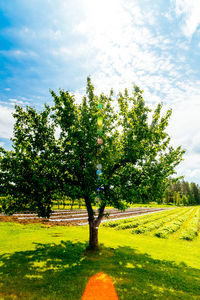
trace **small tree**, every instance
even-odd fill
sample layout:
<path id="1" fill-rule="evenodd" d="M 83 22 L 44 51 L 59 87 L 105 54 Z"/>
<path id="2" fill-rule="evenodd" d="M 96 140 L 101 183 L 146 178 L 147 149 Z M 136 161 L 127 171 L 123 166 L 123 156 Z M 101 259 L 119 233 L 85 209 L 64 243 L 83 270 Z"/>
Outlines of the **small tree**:
<path id="1" fill-rule="evenodd" d="M 49 120 L 50 111 L 48 107 L 42 114 L 37 114 L 35 110 L 28 108 L 26 112 L 21 108 L 16 107 L 13 146 L 14 150 L 7 152 L 3 151 L 0 159 L 4 190 L 11 195 L 14 202 L 14 209 L 18 205 L 25 208 L 28 204 L 32 208 L 36 208 L 41 216 L 49 216 L 50 212 L 52 193 L 58 189 L 64 194 L 72 199 L 84 199 L 88 214 L 89 230 L 89 246 L 93 249 L 98 248 L 98 229 L 104 214 L 106 204 L 122 210 L 126 208 L 127 203 L 145 202 L 154 201 L 162 198 L 165 188 L 168 183 L 168 177 L 175 173 L 175 167 L 181 162 L 184 151 L 179 147 L 175 149 L 169 146 L 170 138 L 165 131 L 172 110 L 167 111 L 166 116 L 160 116 L 162 105 L 159 103 L 153 114 L 151 123 L 148 119 L 150 109 L 146 106 L 142 96 L 142 92 L 136 85 L 131 96 L 126 90 L 115 98 L 111 90 L 109 97 L 103 94 L 96 96 L 90 79 L 88 77 L 86 95 L 80 104 L 75 104 L 75 97 L 68 92 L 61 90 L 59 95 L 51 91 L 54 100 L 53 115 L 54 125 Z M 60 135 L 57 142 L 54 137 L 54 130 L 55 126 L 60 126 Z M 93 209 L 94 205 L 99 205 L 98 213 Z M 118 109 L 113 108 L 118 104 Z"/>
<path id="2" fill-rule="evenodd" d="M 76 104 L 74 96 L 68 92 L 60 91 L 60 96 L 51 91 L 55 103 L 54 110 L 54 121 L 61 127 L 60 141 L 62 152 L 62 176 L 70 187 L 71 191 L 79 198 L 84 198 L 88 213 L 89 228 L 90 232 L 89 245 L 92 249 L 98 248 L 98 229 L 104 214 L 105 205 L 111 205 L 119 209 L 125 209 L 125 203 L 144 202 L 154 201 L 162 198 L 169 176 L 175 173 L 175 167 L 181 162 L 184 151 L 179 147 L 175 149 L 169 146 L 170 139 L 165 130 L 168 124 L 168 120 L 171 114 L 171 110 L 167 111 L 165 117 L 160 115 L 162 105 L 159 103 L 153 114 L 152 120 L 149 125 L 148 116 L 150 110 L 145 104 L 142 95 L 142 91 L 135 85 L 132 96 L 125 90 L 124 94 L 120 93 L 115 100 L 112 90 L 109 96 L 102 95 L 96 96 L 89 77 L 87 83 L 87 93 L 80 105 Z M 99 209 L 96 217 L 93 205 L 98 205 Z M 118 102 L 118 110 L 113 109 Z"/>

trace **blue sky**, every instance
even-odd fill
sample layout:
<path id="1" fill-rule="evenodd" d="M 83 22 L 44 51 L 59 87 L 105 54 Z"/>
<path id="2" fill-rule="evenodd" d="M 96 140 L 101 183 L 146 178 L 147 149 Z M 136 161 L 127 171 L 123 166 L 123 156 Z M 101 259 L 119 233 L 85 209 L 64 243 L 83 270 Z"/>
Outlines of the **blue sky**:
<path id="1" fill-rule="evenodd" d="M 173 113 L 168 130 L 172 138 L 172 145 L 176 146 L 181 145 L 186 149 L 185 159 L 177 169 L 178 175 L 185 175 L 186 180 L 195 182 L 200 184 L 200 35 L 200 8 L 198 0 L 160 0 L 156 1 L 138 0 L 33 0 L 16 0 L 8 1 L 0 0 L 0 143 L 7 149 L 11 146 L 9 139 L 12 135 L 13 122 L 12 113 L 14 104 L 31 105 L 41 109 L 44 103 L 51 103 L 49 88 L 56 91 L 60 88 L 74 92 L 79 100 L 85 91 L 86 77 L 90 75 L 98 93 L 109 91 L 111 87 L 116 92 L 121 91 L 126 87 L 130 90 L 134 83 L 144 90 L 144 97 L 149 107 L 154 108 L 158 102 L 162 101 L 164 105 L 164 111 L 169 108 L 173 108 Z"/>

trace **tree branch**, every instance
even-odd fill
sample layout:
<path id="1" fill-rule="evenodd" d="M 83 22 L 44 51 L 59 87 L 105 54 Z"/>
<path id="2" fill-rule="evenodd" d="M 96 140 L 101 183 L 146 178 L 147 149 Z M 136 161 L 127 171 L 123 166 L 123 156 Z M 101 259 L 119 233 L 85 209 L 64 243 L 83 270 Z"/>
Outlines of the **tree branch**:
<path id="1" fill-rule="evenodd" d="M 103 215 L 104 211 L 105 207 L 106 207 L 106 203 L 105 203 L 100 207 L 98 217 L 96 221 L 96 226 L 98 227 L 101 222 L 102 219 L 104 214 Z"/>
<path id="2" fill-rule="evenodd" d="M 125 166 L 127 164 L 125 163 L 132 162 L 126 158 L 126 159 L 121 160 L 120 162 L 115 164 L 112 169 L 109 175 L 109 179 L 113 173 L 122 166 Z"/>
<path id="3" fill-rule="evenodd" d="M 86 194 L 85 198 L 85 202 L 88 214 L 88 221 L 89 223 L 94 221 L 94 211 L 93 211 L 91 203 L 89 198 Z"/>

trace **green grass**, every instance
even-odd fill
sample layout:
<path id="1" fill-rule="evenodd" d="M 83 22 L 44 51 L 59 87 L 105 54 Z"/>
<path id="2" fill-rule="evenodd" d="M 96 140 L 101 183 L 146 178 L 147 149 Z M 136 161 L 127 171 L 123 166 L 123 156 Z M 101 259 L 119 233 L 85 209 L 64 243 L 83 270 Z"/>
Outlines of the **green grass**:
<path id="1" fill-rule="evenodd" d="M 142 215 L 137 217 L 122 220 L 110 221 L 103 224 L 104 228 L 105 227 L 113 228 L 117 230 L 123 230 L 130 231 L 134 234 L 144 234 L 153 235 L 159 238 L 176 238 L 188 240 L 192 241 L 194 239 L 198 236 L 200 221 L 200 208 L 196 206 L 192 207 L 177 207 L 171 210 L 167 210 L 151 214 Z"/>
<path id="2" fill-rule="evenodd" d="M 134 228 L 140 225 L 145 224 L 152 221 L 163 218 L 163 216 L 174 214 L 175 214 L 176 210 L 172 209 L 174 210 L 169 210 L 157 212 L 157 213 L 135 216 L 131 218 L 124 219 L 120 219 L 113 221 L 112 220 L 102 224 L 105 227 L 114 227 L 118 230 L 119 229 L 123 229 Z"/>
<path id="3" fill-rule="evenodd" d="M 200 219 L 200 208 L 196 208 L 194 211 L 194 213 L 191 218 L 189 218 L 187 222 L 183 228 L 179 236 L 180 239 L 191 240 L 192 240 L 198 235 Z"/>
<path id="4" fill-rule="evenodd" d="M 172 220 L 168 220 L 164 225 L 155 232 L 155 236 L 165 238 L 167 238 L 172 234 L 179 230 L 184 223 L 192 214 L 194 209 L 187 209 L 187 211 L 182 214 L 176 214 L 176 215 Z"/>
<path id="5" fill-rule="evenodd" d="M 44 299 L 55 300 L 53 299 L 80 300 L 88 280 L 93 274 L 102 271 L 111 276 L 115 285 L 120 300 L 125 299 L 129 300 L 134 299 L 200 299 L 200 256 L 199 252 L 200 244 L 199 236 L 193 241 L 175 240 L 169 239 L 165 240 L 146 235 L 132 235 L 129 231 L 123 230 L 117 231 L 111 228 L 99 227 L 99 239 L 102 244 L 101 249 L 98 253 L 89 253 L 85 251 L 88 238 L 88 227 L 66 227 L 62 226 L 54 227 L 42 227 L 38 224 L 33 225 L 23 225 L 11 223 L 0 223 L 0 299 L 12 299 L 19 300 L 28 299 L 33 300 Z"/>

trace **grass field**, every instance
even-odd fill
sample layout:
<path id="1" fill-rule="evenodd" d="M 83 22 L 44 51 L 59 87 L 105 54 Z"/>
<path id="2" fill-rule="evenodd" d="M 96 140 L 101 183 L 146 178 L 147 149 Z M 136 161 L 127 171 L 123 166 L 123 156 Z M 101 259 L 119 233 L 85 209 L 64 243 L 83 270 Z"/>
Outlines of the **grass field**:
<path id="1" fill-rule="evenodd" d="M 151 236 L 155 236 L 161 238 L 176 238 L 188 240 L 194 240 L 198 234 L 199 230 L 200 216 L 200 207 L 183 207 L 170 210 L 163 211 L 159 213 L 146 215 L 128 219 L 114 221 L 110 221 L 103 224 L 104 227 L 109 227 L 114 228 L 117 230 L 122 230 L 131 231 L 132 234 L 147 234 Z"/>
<path id="2" fill-rule="evenodd" d="M 40 224 L 24 225 L 12 223 L 0 223 L 0 299 L 36 299 L 53 299 L 80 300 L 90 276 L 102 271 L 111 276 L 120 299 L 200 299 L 200 237 L 195 235 L 193 241 L 178 238 L 177 232 L 181 233 L 181 228 L 166 238 L 159 238 L 153 234 L 147 232 L 142 234 L 133 234 L 131 229 L 121 230 L 101 226 L 99 230 L 99 240 L 102 244 L 99 253 L 90 253 L 85 251 L 88 238 L 88 227 L 66 227 L 62 226 L 54 227 L 48 227 Z M 179 212 L 178 219 L 188 213 L 188 218 L 181 222 L 184 230 L 196 214 L 196 208 L 186 208 L 186 211 Z M 163 213 L 157 213 L 153 216 Z"/>

